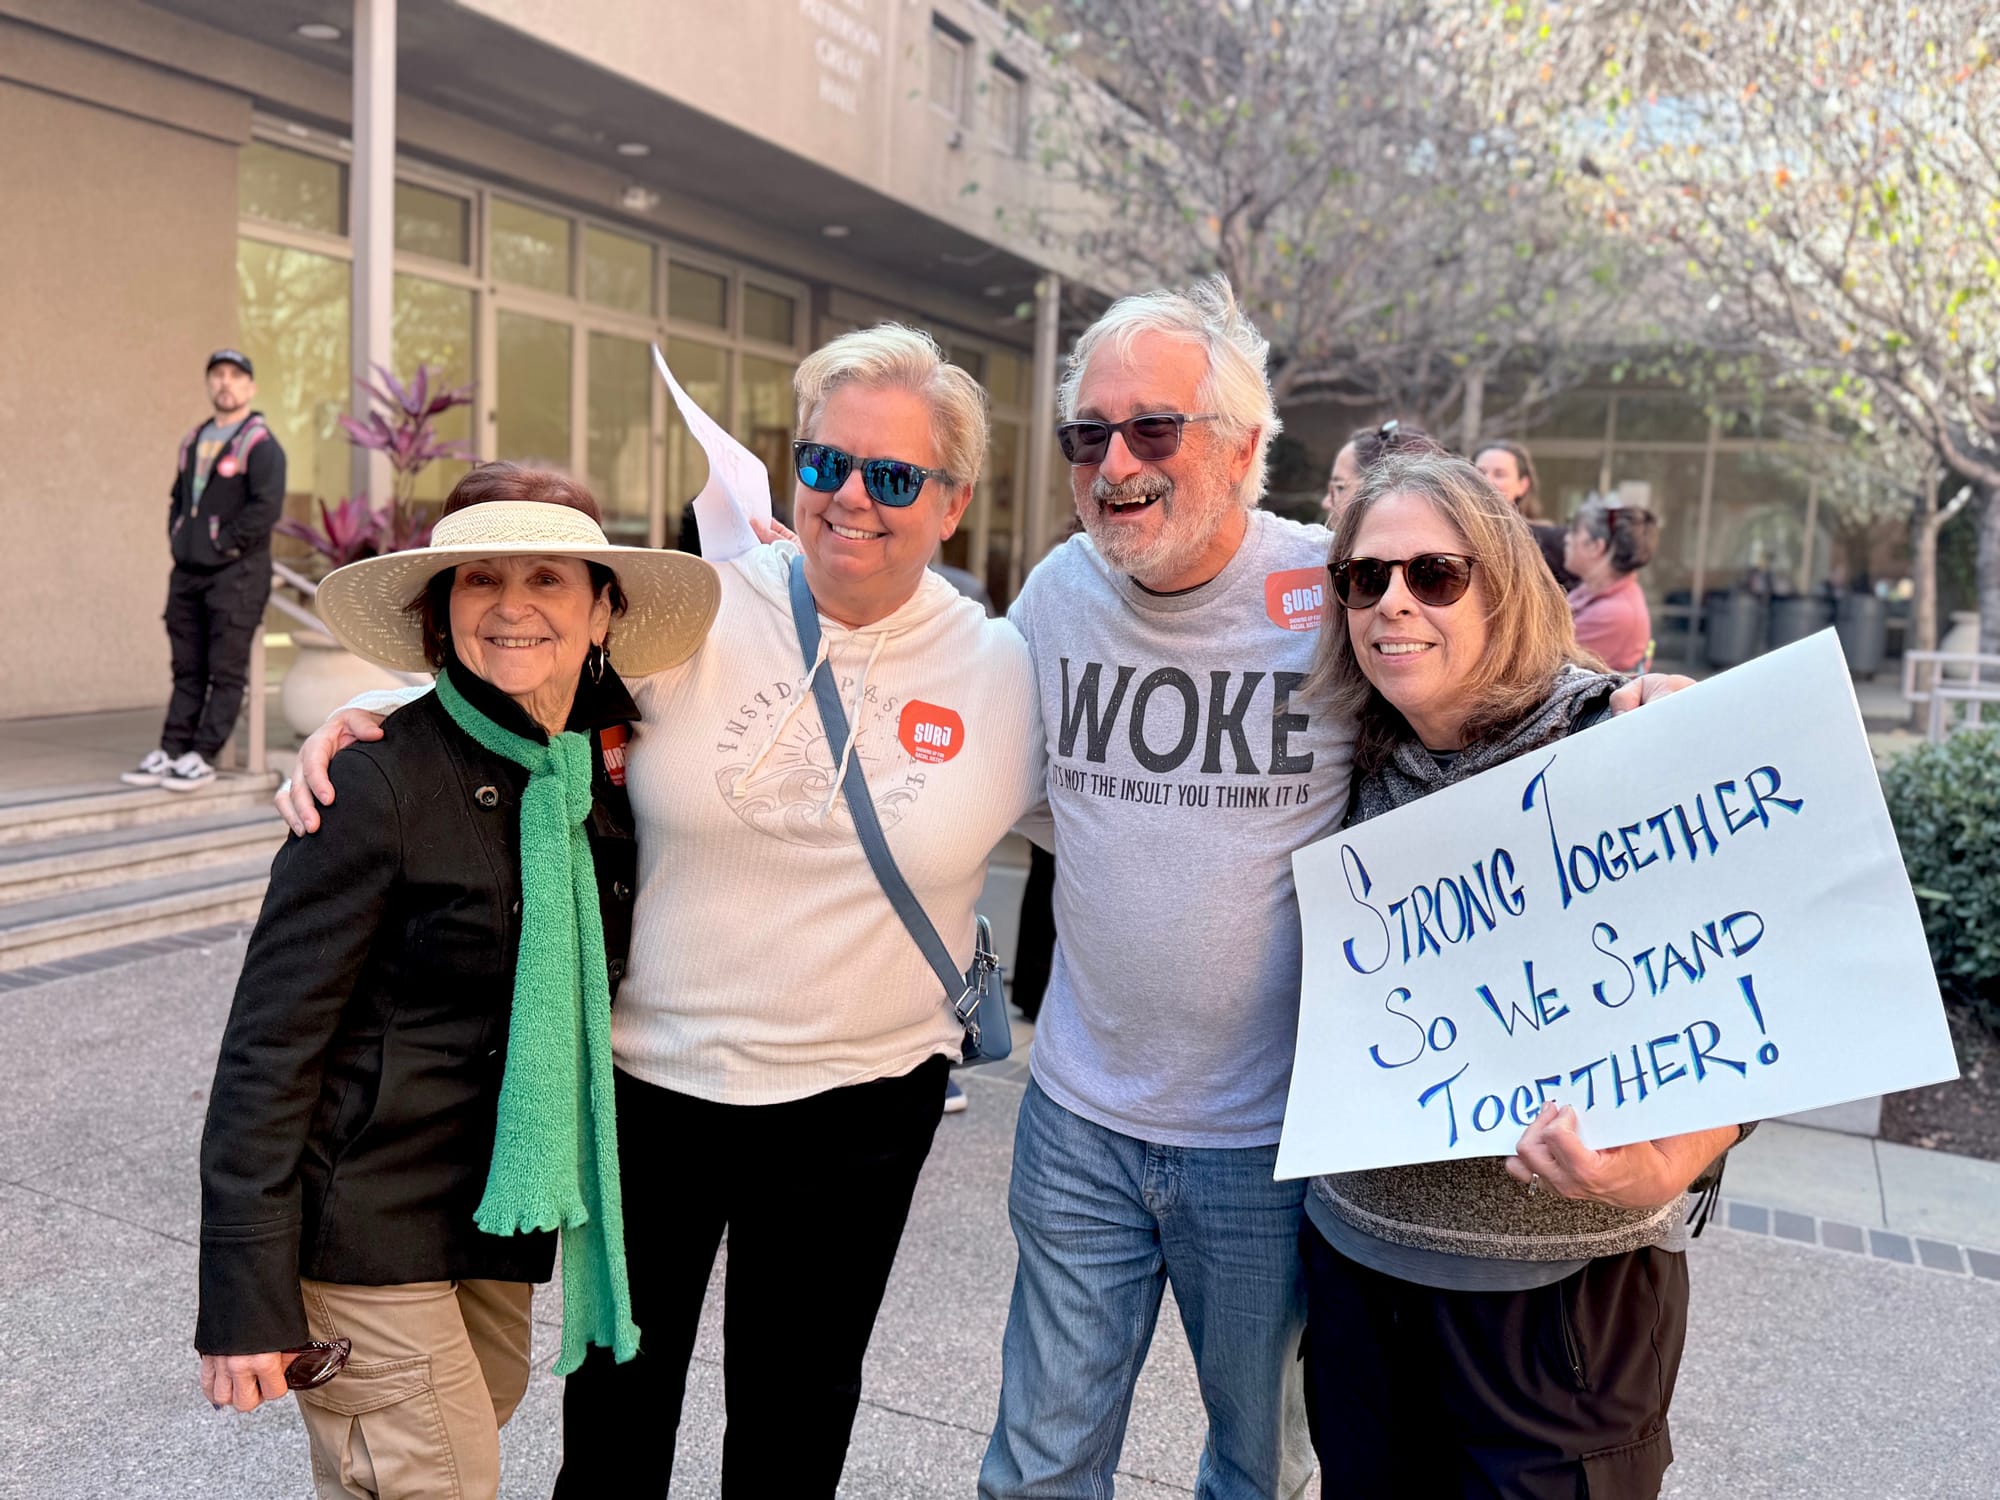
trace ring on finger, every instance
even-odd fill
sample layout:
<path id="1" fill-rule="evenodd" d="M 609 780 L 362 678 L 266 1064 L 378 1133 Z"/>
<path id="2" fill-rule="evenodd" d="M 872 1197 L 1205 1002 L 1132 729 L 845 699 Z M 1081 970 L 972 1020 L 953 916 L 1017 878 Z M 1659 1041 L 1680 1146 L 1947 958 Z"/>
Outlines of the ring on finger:
<path id="1" fill-rule="evenodd" d="M 1529 1194 L 1537 1194 L 1541 1188 L 1541 1178 L 1539 1174 L 1532 1171 L 1526 1189 Z"/>

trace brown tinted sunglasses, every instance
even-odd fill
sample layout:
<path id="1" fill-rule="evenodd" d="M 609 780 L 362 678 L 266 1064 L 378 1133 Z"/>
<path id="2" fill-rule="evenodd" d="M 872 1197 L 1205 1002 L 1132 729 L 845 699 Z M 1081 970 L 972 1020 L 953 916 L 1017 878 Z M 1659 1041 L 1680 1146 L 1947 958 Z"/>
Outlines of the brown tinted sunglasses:
<path id="1" fill-rule="evenodd" d="M 352 1339 L 343 1337 L 327 1341 L 315 1341 L 299 1347 L 282 1351 L 280 1356 L 286 1361 L 284 1374 L 287 1387 L 294 1391 L 310 1390 L 325 1384 L 337 1375 L 348 1363 L 352 1350 Z"/>

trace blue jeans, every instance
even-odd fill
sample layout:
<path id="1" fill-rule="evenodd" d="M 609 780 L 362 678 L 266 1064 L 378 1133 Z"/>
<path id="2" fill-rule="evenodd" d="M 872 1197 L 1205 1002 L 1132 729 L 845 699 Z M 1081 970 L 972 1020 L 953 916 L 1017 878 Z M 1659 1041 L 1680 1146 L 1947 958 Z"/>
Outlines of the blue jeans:
<path id="1" fill-rule="evenodd" d="M 999 1417 L 981 1469 L 978 1494 L 986 1500 L 1100 1500 L 1111 1495 L 1135 1384 L 1152 1339 L 1164 1287 L 1171 1283 L 1193 1354 L 1209 1427 L 1195 1482 L 1197 1500 L 1289 1500 L 1303 1493 L 1312 1471 L 1298 1354 L 1306 1304 L 1298 1243 L 1305 1183 L 1272 1181 L 1277 1147 L 1198 1149 L 1149 1144 L 1086 1121 L 1061 1107 L 1031 1081 L 1020 1109 L 1009 1201 L 1019 1260 L 1005 1335 Z"/>

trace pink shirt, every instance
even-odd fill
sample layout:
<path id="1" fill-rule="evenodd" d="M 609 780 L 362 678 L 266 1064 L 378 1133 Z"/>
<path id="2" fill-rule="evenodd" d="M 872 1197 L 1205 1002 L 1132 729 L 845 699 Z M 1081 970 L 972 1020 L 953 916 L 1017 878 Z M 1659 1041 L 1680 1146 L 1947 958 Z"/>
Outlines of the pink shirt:
<path id="1" fill-rule="evenodd" d="M 1613 671 L 1632 671 L 1642 664 L 1652 638 L 1649 610 L 1636 574 L 1626 574 L 1600 593 L 1592 594 L 1584 584 L 1568 593 L 1578 641 L 1586 649 L 1600 656 Z"/>

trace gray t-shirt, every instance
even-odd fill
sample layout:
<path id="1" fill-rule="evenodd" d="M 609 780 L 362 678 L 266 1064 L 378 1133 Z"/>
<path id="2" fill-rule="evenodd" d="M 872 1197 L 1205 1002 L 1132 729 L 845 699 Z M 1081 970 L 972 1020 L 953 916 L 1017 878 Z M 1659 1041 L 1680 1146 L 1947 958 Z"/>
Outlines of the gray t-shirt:
<path id="1" fill-rule="evenodd" d="M 1055 1103 L 1134 1139 L 1190 1147 L 1262 1147 L 1278 1140 L 1296 1039 L 1302 949 L 1290 854 L 1340 828 L 1349 789 L 1353 725 L 1318 711 L 1298 695 L 1329 598 L 1325 566 L 1328 532 L 1254 510 L 1242 546 L 1216 579 L 1182 594 L 1155 596 L 1111 568 L 1084 535 L 1070 539 L 1035 569 L 1010 613 L 1033 655 L 1046 732 L 1057 867 L 1054 906 L 1058 940 L 1032 1055 L 1033 1075 Z"/>

